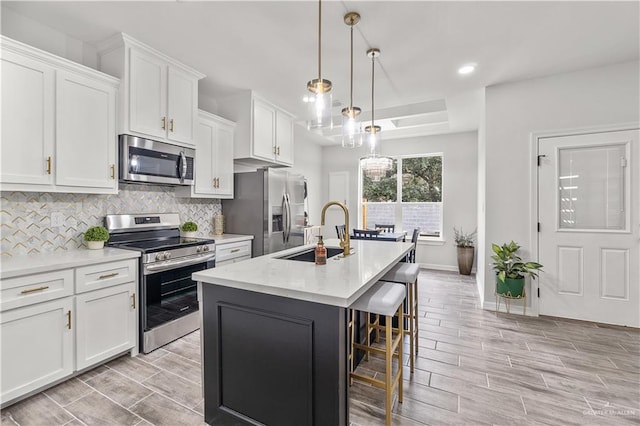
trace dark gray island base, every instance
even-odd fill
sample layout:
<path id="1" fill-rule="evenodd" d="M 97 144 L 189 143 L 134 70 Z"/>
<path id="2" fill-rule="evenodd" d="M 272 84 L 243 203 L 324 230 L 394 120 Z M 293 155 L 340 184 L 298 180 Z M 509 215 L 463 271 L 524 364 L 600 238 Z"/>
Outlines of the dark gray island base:
<path id="1" fill-rule="evenodd" d="M 329 426 L 348 425 L 347 357 L 346 308 L 260 293 L 212 284 L 202 284 L 202 312 L 203 372 L 205 420 L 209 425 L 243 425 L 300 426 L 304 425 Z"/>

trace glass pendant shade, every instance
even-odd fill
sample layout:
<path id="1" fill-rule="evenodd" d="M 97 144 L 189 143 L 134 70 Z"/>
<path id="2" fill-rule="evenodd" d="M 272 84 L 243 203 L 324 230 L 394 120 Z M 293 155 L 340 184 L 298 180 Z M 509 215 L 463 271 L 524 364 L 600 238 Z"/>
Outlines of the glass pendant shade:
<path id="1" fill-rule="evenodd" d="M 342 146 L 348 148 L 356 148 L 362 146 L 363 140 L 363 136 L 361 124 L 359 120 L 360 108 L 354 107 L 349 108 L 344 108 L 342 111 Z"/>
<path id="2" fill-rule="evenodd" d="M 332 105 L 332 92 L 324 92 L 314 93 L 309 91 L 305 97 L 307 101 L 308 118 L 307 123 L 307 129 L 310 130 L 325 128 L 333 129 L 333 124 L 331 111 Z"/>

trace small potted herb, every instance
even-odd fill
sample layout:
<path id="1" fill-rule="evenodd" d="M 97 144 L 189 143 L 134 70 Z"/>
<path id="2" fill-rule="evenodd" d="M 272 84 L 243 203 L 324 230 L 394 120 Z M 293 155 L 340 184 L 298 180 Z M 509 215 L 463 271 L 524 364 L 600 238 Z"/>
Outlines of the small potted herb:
<path id="1" fill-rule="evenodd" d="M 461 227 L 459 232 L 454 226 L 455 241 L 457 248 L 457 256 L 459 273 L 463 275 L 470 275 L 474 259 L 474 251 L 475 253 L 474 243 L 477 230 L 475 230 L 471 233 L 464 233 Z"/>
<path id="2" fill-rule="evenodd" d="M 190 221 L 186 221 L 188 222 L 183 223 L 180 228 L 182 236 L 186 238 L 194 238 L 196 235 L 198 229 L 198 225 L 194 222 Z"/>
<path id="3" fill-rule="evenodd" d="M 104 247 L 104 243 L 109 240 L 109 233 L 107 229 L 102 226 L 94 226 L 87 229 L 84 235 L 84 239 L 86 242 L 88 249 L 101 249 Z"/>
<path id="4" fill-rule="evenodd" d="M 492 264 L 493 268 L 496 272 L 496 294 L 512 298 L 521 298 L 525 295 L 524 291 L 525 277 L 528 274 L 533 280 L 537 276 L 537 272 L 544 266 L 536 262 L 524 262 L 521 257 L 515 253 L 521 247 L 516 243 L 512 241 L 501 246 L 492 243 L 492 249 L 495 254 L 491 256 L 494 261 Z"/>

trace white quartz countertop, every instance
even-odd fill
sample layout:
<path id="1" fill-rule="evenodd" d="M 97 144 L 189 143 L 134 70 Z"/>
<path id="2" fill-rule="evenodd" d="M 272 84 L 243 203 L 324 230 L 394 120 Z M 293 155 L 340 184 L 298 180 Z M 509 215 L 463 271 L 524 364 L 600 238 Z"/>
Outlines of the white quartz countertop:
<path id="1" fill-rule="evenodd" d="M 231 243 L 249 240 L 253 240 L 255 236 L 251 235 L 231 234 L 224 234 L 220 235 L 210 235 L 206 237 L 214 239 L 216 244 L 222 244 Z"/>
<path id="2" fill-rule="evenodd" d="M 136 251 L 106 247 L 101 250 L 78 249 L 63 252 L 47 253 L 42 253 L 26 255 L 14 256 L 10 258 L 3 258 L 0 263 L 0 278 L 5 279 L 23 275 L 39 273 L 84 266 L 100 263 L 137 258 L 140 256 L 140 252 Z"/>
<path id="3" fill-rule="evenodd" d="M 296 299 L 343 307 L 348 307 L 379 279 L 386 272 L 409 252 L 414 244 L 406 242 L 351 240 L 351 246 L 355 254 L 345 257 L 341 255 L 327 259 L 327 265 L 319 266 L 312 262 L 308 262 L 279 259 L 280 257 L 315 247 L 315 244 L 298 247 L 236 263 L 199 272 L 193 274 L 193 279 L 201 282 Z M 338 239 L 325 240 L 326 247 L 339 248 Z"/>

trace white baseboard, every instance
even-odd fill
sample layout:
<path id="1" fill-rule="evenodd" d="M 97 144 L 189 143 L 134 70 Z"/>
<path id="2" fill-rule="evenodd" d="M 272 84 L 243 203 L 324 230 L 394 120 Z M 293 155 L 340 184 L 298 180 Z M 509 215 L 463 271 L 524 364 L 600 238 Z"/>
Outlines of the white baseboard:
<path id="1" fill-rule="evenodd" d="M 448 265 L 436 264 L 424 263 L 420 263 L 419 265 L 421 269 L 428 269 L 444 271 L 458 272 L 459 270 L 457 265 Z M 476 274 L 476 270 L 474 267 L 471 272 L 472 274 Z"/>
<path id="2" fill-rule="evenodd" d="M 511 300 L 510 313 L 513 314 L 523 315 L 524 313 L 523 304 L 521 300 Z M 482 307 L 485 310 L 496 312 L 496 304 L 494 299 L 491 300 L 485 300 Z M 498 312 L 506 313 L 506 299 L 502 299 L 500 302 L 500 311 Z M 527 306 L 526 312 L 526 316 L 537 316 L 532 311 L 531 306 Z"/>

